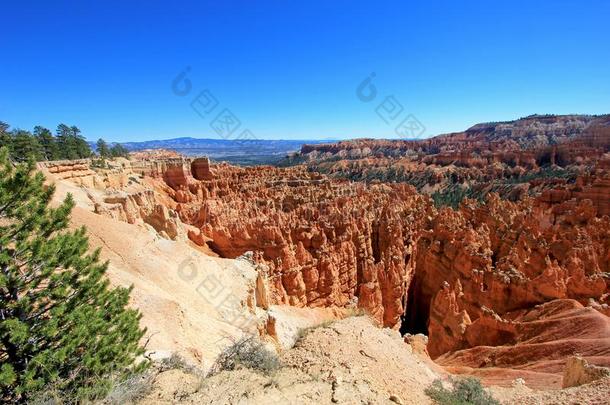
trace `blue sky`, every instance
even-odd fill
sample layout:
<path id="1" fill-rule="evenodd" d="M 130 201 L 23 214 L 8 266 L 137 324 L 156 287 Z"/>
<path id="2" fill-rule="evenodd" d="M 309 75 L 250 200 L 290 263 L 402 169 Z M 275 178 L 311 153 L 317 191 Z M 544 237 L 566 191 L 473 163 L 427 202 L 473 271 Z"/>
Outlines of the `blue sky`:
<path id="1" fill-rule="evenodd" d="M 130 141 L 184 136 L 217 137 L 210 125 L 216 113 L 227 107 L 242 122 L 239 130 L 248 129 L 258 138 L 303 139 L 369 137 L 397 137 L 393 128 L 377 115 L 376 107 L 390 95 L 403 106 L 400 117 L 412 114 L 426 127 L 425 136 L 464 129 L 478 122 L 513 119 L 534 113 L 610 113 L 610 2 L 606 1 L 428 1 L 424 2 L 290 1 L 106 2 L 101 5 L 56 1 L 6 2 L 2 7 L 0 83 L 0 120 L 27 130 L 38 124 L 54 128 L 60 122 L 78 125 L 88 139 L 104 138 L 113 141 Z M 206 88 L 218 102 L 216 109 L 202 119 L 188 104 Z M 356 96 L 357 86 L 373 71 L 377 98 L 365 103 Z M 172 80 L 188 66 L 191 92 L 181 97 L 172 92 Z"/>

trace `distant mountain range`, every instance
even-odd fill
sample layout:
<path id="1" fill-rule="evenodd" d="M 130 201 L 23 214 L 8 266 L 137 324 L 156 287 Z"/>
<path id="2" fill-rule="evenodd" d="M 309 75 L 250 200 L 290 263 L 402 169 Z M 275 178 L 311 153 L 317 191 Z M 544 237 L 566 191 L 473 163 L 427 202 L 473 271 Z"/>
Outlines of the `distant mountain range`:
<path id="1" fill-rule="evenodd" d="M 247 165 L 260 164 L 273 164 L 284 158 L 288 153 L 299 151 L 303 144 L 314 144 L 330 142 L 335 140 L 264 140 L 260 139 L 234 140 L 182 137 L 164 140 L 156 140 L 137 142 L 126 142 L 120 143 L 130 151 L 138 151 L 148 149 L 169 149 L 188 156 L 207 156 L 216 161 L 225 161 L 235 164 Z M 90 144 L 95 150 L 95 142 Z"/>

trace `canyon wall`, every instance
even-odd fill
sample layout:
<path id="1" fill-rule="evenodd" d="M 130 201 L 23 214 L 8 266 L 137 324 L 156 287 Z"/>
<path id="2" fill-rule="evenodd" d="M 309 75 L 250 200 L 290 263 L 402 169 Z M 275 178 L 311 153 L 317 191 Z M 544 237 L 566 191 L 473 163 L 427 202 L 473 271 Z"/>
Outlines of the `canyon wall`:
<path id="1" fill-rule="evenodd" d="M 266 167 L 242 168 L 196 160 L 173 167 L 153 181 L 175 201 L 175 210 L 182 222 L 196 228 L 188 235 L 193 242 L 208 247 L 222 257 L 234 258 L 252 250 L 254 259 L 262 265 L 265 285 L 269 287 L 271 303 L 304 307 L 359 307 L 370 313 L 380 324 L 412 333 L 428 333 L 428 352 L 446 367 L 521 367 L 524 356 L 505 355 L 502 361 L 495 359 L 497 347 L 507 345 L 518 349 L 532 339 L 554 347 L 554 351 L 528 348 L 547 377 L 543 381 L 556 386 L 563 363 L 552 358 L 577 352 L 594 363 L 607 364 L 610 360 L 609 300 L 610 270 L 610 223 L 603 202 L 608 200 L 605 169 L 598 169 L 591 178 L 582 178 L 573 185 L 562 184 L 556 191 L 511 202 L 490 193 L 484 205 L 468 199 L 456 210 L 448 208 L 436 209 L 431 200 L 405 184 L 366 184 L 332 179 L 300 167 L 281 169 Z M 560 332 L 575 320 L 571 313 L 583 319 L 581 327 L 593 328 L 595 336 L 576 338 Z M 552 317 L 554 335 L 530 322 L 537 317 Z M 467 351 L 479 347 L 477 356 Z"/>
<path id="2" fill-rule="evenodd" d="M 182 221 L 198 228 L 201 232 L 189 234 L 195 243 L 203 242 L 222 257 L 237 257 L 251 250 L 256 260 L 266 267 L 267 280 L 273 292 L 272 303 L 316 307 L 343 306 L 358 306 L 367 310 L 383 325 L 395 326 L 404 312 L 404 299 L 412 271 L 415 243 L 414 235 L 431 212 L 431 204 L 408 185 L 383 185 L 369 186 L 342 181 L 332 181 L 325 177 L 299 168 L 284 170 L 266 167 L 246 168 L 219 165 L 214 168 L 214 180 L 195 181 L 193 175 L 186 184 L 174 186 L 173 195 L 178 203 L 176 209 Z M 196 160 L 192 165 L 194 175 L 211 176 L 210 168 L 202 168 Z"/>
<path id="3" fill-rule="evenodd" d="M 302 148 L 313 162 L 286 168 L 263 166 L 244 168 L 200 159 L 141 157 L 113 168 L 95 169 L 93 177 L 85 165 L 50 164 L 46 169 L 69 173 L 76 183 L 93 182 L 87 193 L 96 213 L 153 228 L 163 238 L 187 240 L 203 252 L 227 258 L 247 256 L 258 264 L 257 289 L 265 292 L 265 306 L 281 303 L 299 307 L 365 309 L 380 325 L 428 335 L 427 350 L 439 363 L 457 372 L 475 373 L 488 379 L 521 376 L 547 386 L 560 384 L 562 368 L 566 358 L 577 353 L 594 364 L 610 365 L 610 162 L 607 117 L 530 117 L 519 122 L 478 125 L 465 132 L 422 141 L 388 141 L 362 140 Z M 476 201 L 463 194 L 450 209 L 429 196 L 454 183 L 478 192 Z"/>
<path id="4" fill-rule="evenodd" d="M 304 145 L 299 153 L 287 157 L 282 164 L 286 166 L 305 164 L 311 170 L 327 174 L 332 177 L 361 181 L 403 182 L 415 186 L 419 192 L 435 196 L 435 201 L 449 201 L 456 207 L 458 201 L 465 197 L 482 200 L 491 192 L 497 192 L 504 198 L 516 201 L 527 195 L 536 195 L 557 185 L 572 184 L 580 176 L 589 176 L 604 155 L 610 151 L 610 116 L 571 116 L 532 116 L 509 122 L 478 124 L 465 131 L 421 140 L 385 140 L 361 139 L 330 144 Z"/>
<path id="5" fill-rule="evenodd" d="M 528 310 L 555 300 L 570 299 L 608 316 L 608 294 L 610 283 L 610 220 L 607 216 L 599 217 L 590 200 L 563 207 L 561 215 L 551 216 L 532 199 L 516 203 L 501 200 L 492 194 L 484 206 L 471 203 L 464 203 L 460 210 L 443 209 L 419 240 L 413 303 L 408 309 L 408 314 L 430 314 L 425 321 L 429 335 L 428 351 L 433 358 L 449 352 L 477 346 L 496 346 L 515 344 L 523 338 L 514 320 L 518 311 Z M 574 348 L 574 341 L 568 344 Z"/>

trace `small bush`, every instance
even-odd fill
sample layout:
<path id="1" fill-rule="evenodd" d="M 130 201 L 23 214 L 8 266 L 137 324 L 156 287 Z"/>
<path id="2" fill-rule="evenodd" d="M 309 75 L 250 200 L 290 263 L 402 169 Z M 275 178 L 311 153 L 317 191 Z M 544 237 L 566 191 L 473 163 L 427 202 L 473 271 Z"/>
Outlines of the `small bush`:
<path id="1" fill-rule="evenodd" d="M 441 380 L 437 379 L 424 392 L 438 404 L 445 405 L 500 405 L 499 401 L 495 400 L 483 387 L 478 379 L 471 377 L 451 381 L 452 389 L 450 390 L 445 388 L 442 384 Z"/>
<path id="2" fill-rule="evenodd" d="M 127 377 L 121 376 L 117 376 L 107 379 L 100 383 L 84 389 L 81 387 L 70 391 L 57 389 L 57 384 L 51 384 L 36 392 L 30 394 L 29 405 L 59 405 L 96 403 L 108 405 L 116 405 L 130 403 L 134 403 L 138 400 L 146 396 L 152 389 L 153 383 L 157 373 L 150 369 Z"/>
<path id="3" fill-rule="evenodd" d="M 147 371 L 140 374 L 133 376 L 114 385 L 103 401 L 104 404 L 117 405 L 133 403 L 143 398 L 152 391 L 153 384 L 156 374 L 150 371 Z"/>
<path id="4" fill-rule="evenodd" d="M 191 368 L 187 363 L 184 358 L 176 353 L 172 353 L 170 357 L 162 359 L 159 363 L 160 369 L 162 371 L 177 369 L 181 369 L 186 370 Z"/>
<path id="5" fill-rule="evenodd" d="M 92 159 L 90 165 L 91 168 L 106 169 L 108 169 L 108 164 L 105 159 L 101 158 L 99 159 Z"/>
<path id="6" fill-rule="evenodd" d="M 229 371 L 234 370 L 240 366 L 262 372 L 267 374 L 279 368 L 279 360 L 276 354 L 267 349 L 263 343 L 253 337 L 244 337 L 226 349 L 221 353 L 212 367 L 209 374 L 213 375 L 223 371 Z"/>

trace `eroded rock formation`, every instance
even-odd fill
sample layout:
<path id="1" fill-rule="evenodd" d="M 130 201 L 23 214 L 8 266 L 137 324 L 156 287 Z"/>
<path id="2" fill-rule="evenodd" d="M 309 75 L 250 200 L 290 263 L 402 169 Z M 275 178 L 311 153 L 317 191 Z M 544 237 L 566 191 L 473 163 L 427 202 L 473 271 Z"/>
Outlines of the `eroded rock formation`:
<path id="1" fill-rule="evenodd" d="M 604 367 L 600 367 L 588 364 L 586 360 L 580 357 L 575 356 L 569 358 L 567 362 L 563 377 L 562 388 L 577 386 L 585 384 L 604 378 L 610 377 L 610 369 Z"/>
<path id="2" fill-rule="evenodd" d="M 463 132 L 454 133 L 421 140 L 384 140 L 362 139 L 331 144 L 304 145 L 299 153 L 286 159 L 283 165 L 305 164 L 311 169 L 334 177 L 367 182 L 376 181 L 405 182 L 416 187 L 419 192 L 435 196 L 440 200 L 453 200 L 465 197 L 483 199 L 490 192 L 497 192 L 504 198 L 516 201 L 527 195 L 536 195 L 545 190 L 566 184 L 573 184 L 579 176 L 589 176 L 605 153 L 610 152 L 610 116 L 532 116 L 509 122 L 478 124 Z"/>
<path id="3" fill-rule="evenodd" d="M 607 305 L 610 282 L 610 219 L 606 216 L 600 218 L 590 200 L 563 208 L 563 215 L 551 215 L 537 206 L 532 199 L 516 203 L 501 200 L 493 194 L 485 205 L 464 203 L 459 211 L 442 209 L 419 240 L 413 303 L 410 314 L 429 313 L 430 353 L 433 358 L 449 351 L 478 345 L 467 334 L 478 318 L 504 314 L 557 299 L 572 298 L 586 305 L 590 299 Z"/>
<path id="4" fill-rule="evenodd" d="M 428 334 L 427 351 L 443 365 L 454 370 L 472 373 L 475 368 L 485 378 L 520 376 L 558 386 L 567 356 L 578 353 L 594 364 L 610 364 L 610 159 L 607 153 L 608 117 L 568 117 L 527 118 L 516 123 L 484 124 L 464 132 L 422 141 L 378 141 L 366 140 L 302 148 L 316 158 L 319 166 L 303 165 L 287 168 L 259 167 L 245 168 L 180 157 L 135 159 L 124 164 L 122 177 L 112 174 L 113 169 L 95 170 L 105 188 L 90 193 L 96 212 L 127 222 L 148 224 L 167 239 L 182 237 L 222 257 L 237 258 L 249 251 L 260 267 L 256 282 L 258 290 L 266 291 L 260 305 L 287 304 L 299 307 L 359 307 L 370 313 L 380 324 L 411 333 Z M 477 189 L 485 203 L 467 199 L 454 208 L 437 208 L 429 196 L 449 182 Z M 355 182 L 333 175 L 344 170 L 367 182 Z M 382 179 L 368 174 L 384 172 Z M 331 175 L 317 173 L 316 166 Z"/>
<path id="5" fill-rule="evenodd" d="M 173 184 L 173 195 L 178 203 L 176 209 L 182 221 L 198 227 L 202 232 L 190 235 L 197 244 L 208 239 L 207 244 L 221 256 L 233 258 L 252 250 L 257 260 L 267 267 L 268 281 L 273 291 L 273 303 L 318 307 L 357 305 L 366 309 L 380 322 L 388 326 L 395 326 L 404 312 L 404 299 L 413 269 L 415 241 L 414 237 L 432 211 L 431 204 L 408 185 L 381 185 L 369 186 L 343 181 L 332 181 L 325 177 L 299 168 L 285 170 L 262 167 L 244 169 L 223 165 L 214 168 L 214 180 L 191 181 L 184 185 Z"/>
<path id="6" fill-rule="evenodd" d="M 156 177 L 153 184 L 172 198 L 181 221 L 194 227 L 188 236 L 197 244 L 208 246 L 221 256 L 235 258 L 248 251 L 254 252 L 254 259 L 264 267 L 264 281 L 271 304 L 318 307 L 347 307 L 356 305 L 366 310 L 384 326 L 401 327 L 403 331 L 429 335 L 427 349 L 431 356 L 456 372 L 478 368 L 482 370 L 519 369 L 536 358 L 538 373 L 523 372 L 525 379 L 558 386 L 565 359 L 576 351 L 598 365 L 610 362 L 610 330 L 608 326 L 610 271 L 610 219 L 604 213 L 604 192 L 587 192 L 589 186 L 598 191 L 607 174 L 603 171 L 594 172 L 593 177 L 557 189 L 569 194 L 550 200 L 547 195 L 510 202 L 492 193 L 484 205 L 468 199 L 457 209 L 435 209 L 430 199 L 417 193 L 413 187 L 403 184 L 366 184 L 332 179 L 300 167 L 284 169 L 266 167 L 244 168 L 204 163 L 200 167 L 189 162 L 177 168 L 168 165 L 169 173 Z M 578 328 L 593 331 L 588 336 L 564 333 L 578 322 Z M 210 180 L 195 180 L 196 175 Z"/>

